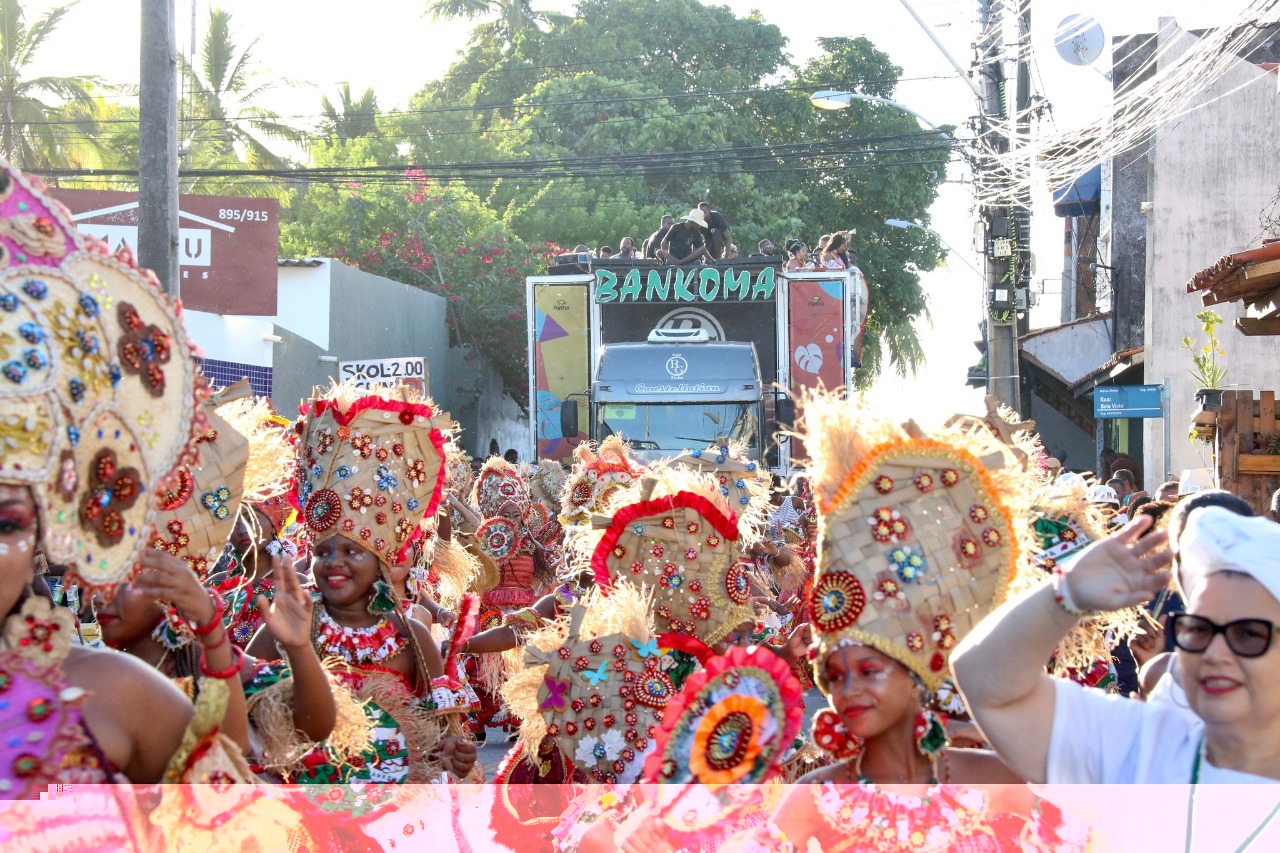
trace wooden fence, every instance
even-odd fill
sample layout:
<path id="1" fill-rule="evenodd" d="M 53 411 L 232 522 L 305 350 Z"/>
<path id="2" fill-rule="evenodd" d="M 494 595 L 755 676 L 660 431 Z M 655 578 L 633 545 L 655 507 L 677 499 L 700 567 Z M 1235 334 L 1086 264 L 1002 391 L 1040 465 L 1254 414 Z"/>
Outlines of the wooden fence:
<path id="1" fill-rule="evenodd" d="M 1217 479 L 1222 489 L 1235 493 L 1249 502 L 1259 514 L 1267 515 L 1272 494 L 1280 485 L 1280 445 L 1280 424 L 1277 420 L 1276 392 L 1264 391 L 1255 397 L 1252 391 L 1224 391 L 1221 410 L 1213 414 L 1215 433 Z"/>

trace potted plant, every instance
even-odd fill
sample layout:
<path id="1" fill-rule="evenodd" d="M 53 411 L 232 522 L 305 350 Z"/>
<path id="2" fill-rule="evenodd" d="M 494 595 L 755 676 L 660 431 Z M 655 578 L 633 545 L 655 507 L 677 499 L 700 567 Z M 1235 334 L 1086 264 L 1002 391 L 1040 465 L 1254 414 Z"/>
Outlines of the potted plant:
<path id="1" fill-rule="evenodd" d="M 1195 315 L 1208 339 L 1204 345 L 1198 345 L 1196 341 L 1190 337 L 1183 337 L 1183 348 L 1191 352 L 1194 366 L 1188 373 L 1201 385 L 1195 396 L 1206 411 L 1220 411 L 1225 377 L 1227 373 L 1226 367 L 1217 365 L 1216 360 L 1217 355 L 1226 355 L 1219 347 L 1219 340 L 1216 336 L 1216 327 L 1223 323 L 1223 317 L 1211 309 L 1205 309 Z"/>

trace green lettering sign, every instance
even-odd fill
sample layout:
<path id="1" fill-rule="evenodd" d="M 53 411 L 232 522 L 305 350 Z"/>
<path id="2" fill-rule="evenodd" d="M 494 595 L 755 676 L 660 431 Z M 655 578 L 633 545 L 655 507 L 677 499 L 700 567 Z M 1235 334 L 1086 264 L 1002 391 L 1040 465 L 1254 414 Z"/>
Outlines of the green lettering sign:
<path id="1" fill-rule="evenodd" d="M 720 271 L 713 268 L 704 268 L 699 275 L 699 295 L 702 300 L 706 302 L 715 302 L 719 294 L 720 284 Z"/>
<path id="2" fill-rule="evenodd" d="M 731 269 L 725 271 L 723 277 L 723 295 L 726 300 L 734 299 L 743 300 L 748 299 L 751 285 L 751 275 L 749 270 L 736 271 Z"/>
<path id="3" fill-rule="evenodd" d="M 640 273 L 638 269 L 631 269 L 626 275 L 621 289 L 619 295 L 619 301 L 640 301 L 641 293 L 642 288 L 640 278 Z"/>
<path id="4" fill-rule="evenodd" d="M 672 267 L 644 270 L 636 268 L 617 272 L 607 269 L 595 269 L 594 301 L 599 304 L 616 303 L 703 303 L 771 300 L 775 298 L 776 273 L 773 267 L 763 267 L 753 276 L 751 270 L 705 266 L 683 269 Z"/>
<path id="5" fill-rule="evenodd" d="M 645 301 L 650 302 L 664 302 L 670 299 L 670 281 L 659 272 L 661 271 L 651 269 L 648 273 Z"/>
<path id="6" fill-rule="evenodd" d="M 675 272 L 675 279 L 674 288 L 676 301 L 693 302 L 696 298 L 689 286 L 693 281 L 697 274 L 697 270 L 689 270 L 687 277 L 685 271 L 676 269 Z"/>
<path id="7" fill-rule="evenodd" d="M 775 286 L 775 282 L 774 271 L 772 267 L 765 267 L 758 275 L 754 286 L 752 290 L 751 299 L 755 300 L 759 298 L 767 300 L 773 297 Z"/>
<path id="8" fill-rule="evenodd" d="M 618 297 L 616 286 L 617 282 L 617 278 L 615 274 L 608 270 L 596 270 L 596 301 L 599 303 L 604 303 L 616 301 Z"/>

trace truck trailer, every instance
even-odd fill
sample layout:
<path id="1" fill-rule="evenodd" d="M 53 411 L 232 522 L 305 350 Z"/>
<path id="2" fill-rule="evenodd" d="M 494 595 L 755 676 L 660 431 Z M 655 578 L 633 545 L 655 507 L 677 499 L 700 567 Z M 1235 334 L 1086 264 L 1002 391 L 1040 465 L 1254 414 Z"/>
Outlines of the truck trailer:
<path id="1" fill-rule="evenodd" d="M 573 256 L 526 280 L 527 300 L 531 439 L 525 457 L 568 461 L 579 442 L 621 435 L 641 460 L 670 457 L 730 438 L 742 442 L 752 456 L 773 471 L 785 475 L 804 451 L 777 433 L 789 426 L 795 412 L 788 395 L 819 384 L 832 388 L 851 384 L 867 310 L 868 288 L 859 269 L 784 272 L 781 257 L 740 259 L 684 268 L 640 260 L 606 260 Z"/>

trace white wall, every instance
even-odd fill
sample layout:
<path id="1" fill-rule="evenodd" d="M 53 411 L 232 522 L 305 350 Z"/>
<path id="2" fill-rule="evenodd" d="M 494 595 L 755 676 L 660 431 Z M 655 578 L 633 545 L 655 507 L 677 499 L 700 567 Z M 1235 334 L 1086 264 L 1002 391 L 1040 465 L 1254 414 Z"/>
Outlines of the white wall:
<path id="1" fill-rule="evenodd" d="M 320 259 L 320 265 L 313 267 L 300 267 L 284 266 L 278 267 L 278 292 L 276 317 L 270 318 L 273 322 L 316 345 L 323 350 L 328 350 L 330 333 L 331 259 Z"/>
<path id="2" fill-rule="evenodd" d="M 222 315 L 199 311 L 183 310 L 184 325 L 190 338 L 200 348 L 202 357 L 237 362 L 265 367 L 273 367 L 273 344 L 263 337 L 274 333 L 272 320 L 257 317 Z"/>
<path id="3" fill-rule="evenodd" d="M 1189 375 L 1191 354 L 1181 349 L 1182 338 L 1189 335 L 1203 343 L 1204 335 L 1193 315 L 1204 309 L 1199 295 L 1186 293 L 1186 284 L 1193 274 L 1226 255 L 1259 245 L 1261 211 L 1280 189 L 1280 154 L 1275 135 L 1280 123 L 1280 99 L 1276 76 L 1251 63 L 1239 61 L 1202 97 L 1205 106 L 1163 127 L 1152 149 L 1151 211 L 1148 226 L 1145 339 L 1147 382 L 1158 383 L 1170 378 L 1172 472 L 1203 464 L 1187 437 L 1195 406 L 1196 383 Z M 1245 313 L 1239 303 L 1225 303 L 1214 308 L 1226 321 L 1218 331 L 1229 372 L 1227 381 L 1251 390 L 1280 389 L 1280 338 L 1247 338 L 1233 328 L 1234 320 Z M 1163 451 L 1163 424 L 1157 419 L 1145 421 L 1145 468 L 1155 482 Z M 1172 42 L 1168 62 L 1196 43 L 1195 36 L 1171 28 L 1161 37 Z"/>

